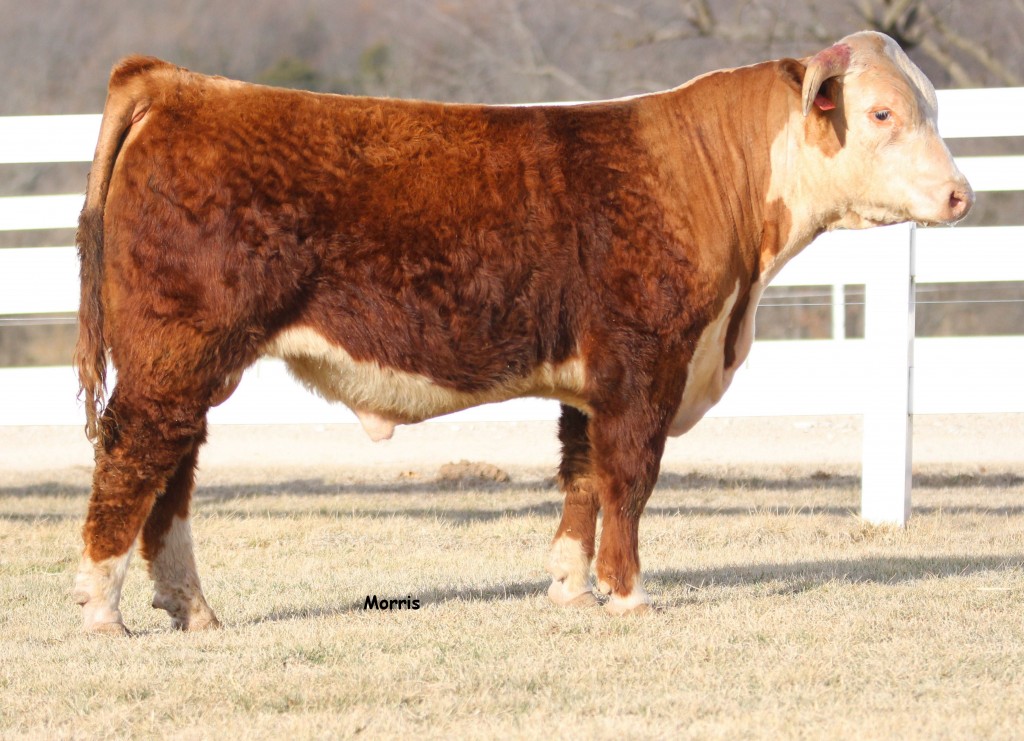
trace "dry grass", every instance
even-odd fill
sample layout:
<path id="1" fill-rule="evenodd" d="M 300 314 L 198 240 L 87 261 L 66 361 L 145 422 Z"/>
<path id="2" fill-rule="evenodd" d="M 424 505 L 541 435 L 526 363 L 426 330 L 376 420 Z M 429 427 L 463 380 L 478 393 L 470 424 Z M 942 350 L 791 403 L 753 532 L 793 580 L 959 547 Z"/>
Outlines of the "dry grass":
<path id="1" fill-rule="evenodd" d="M 305 738 L 409 734 L 415 737 L 946 738 L 1005 738 L 1021 735 L 1024 722 L 1024 478 L 1010 469 L 975 472 L 932 466 L 916 478 L 914 519 L 905 531 L 867 526 L 856 518 L 858 483 L 848 468 L 667 469 L 641 526 L 647 586 L 663 609 L 641 618 L 612 619 L 600 610 L 564 611 L 546 603 L 543 561 L 560 506 L 546 469 L 508 466 L 508 483 L 435 483 L 431 469 L 404 470 L 396 466 L 373 473 L 255 479 L 220 468 L 203 475 L 194 526 L 206 593 L 227 628 L 197 636 L 170 632 L 165 614 L 148 608 L 149 586 L 140 563 L 133 563 L 122 604 L 135 639 L 94 639 L 78 634 L 79 613 L 69 597 L 89 479 L 81 467 L 25 482 L 8 475 L 0 484 L 0 738 Z M 381 614 L 360 609 L 367 594 L 419 598 L 421 610 Z"/>

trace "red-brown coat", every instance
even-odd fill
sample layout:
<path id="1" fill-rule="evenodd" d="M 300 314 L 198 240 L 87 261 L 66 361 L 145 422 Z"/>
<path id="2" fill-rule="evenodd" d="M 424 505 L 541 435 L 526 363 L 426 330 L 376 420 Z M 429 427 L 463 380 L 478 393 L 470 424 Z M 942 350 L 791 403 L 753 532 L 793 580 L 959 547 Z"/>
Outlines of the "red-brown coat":
<path id="1" fill-rule="evenodd" d="M 187 529 L 196 452 L 205 438 L 205 412 L 230 394 L 244 370 L 263 354 L 278 355 L 310 387 L 353 408 L 373 438 L 389 437 L 395 426 L 476 404 L 532 394 L 561 400 L 565 511 L 552 548 L 550 597 L 558 603 L 593 603 L 589 572 L 598 510 L 605 510 L 596 577 L 613 613 L 641 609 L 648 603 L 639 578 L 637 521 L 656 480 L 666 434 L 686 431 L 718 400 L 750 347 L 757 297 L 783 263 L 823 230 L 908 220 L 949 223 L 969 209 L 971 193 L 934 130 L 934 93 L 924 78 L 886 37 L 859 34 L 809 60 L 784 60 L 714 73 L 665 93 L 597 103 L 519 107 L 460 105 L 322 95 L 263 87 L 198 75 L 158 60 L 131 57 L 114 68 L 79 234 L 82 269 L 81 339 L 76 357 L 98 458 L 76 591 L 89 630 L 124 630 L 117 602 L 128 553 L 139 532 L 160 606 L 180 628 L 216 625 L 199 585 Z M 916 177 L 900 188 L 866 185 L 879 175 L 866 160 L 906 169 L 912 148 Z M 108 351 L 119 377 L 104 405 L 103 379 Z"/>

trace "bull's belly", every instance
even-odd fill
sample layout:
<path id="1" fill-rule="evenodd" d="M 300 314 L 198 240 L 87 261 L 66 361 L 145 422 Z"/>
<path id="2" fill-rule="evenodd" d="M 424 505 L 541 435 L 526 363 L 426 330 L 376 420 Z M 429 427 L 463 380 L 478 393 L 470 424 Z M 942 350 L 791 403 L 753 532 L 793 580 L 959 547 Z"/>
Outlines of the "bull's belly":
<path id="1" fill-rule="evenodd" d="M 342 348 L 307 326 L 283 330 L 265 349 L 265 354 L 283 359 L 294 376 L 308 388 L 328 400 L 343 403 L 356 414 L 368 435 L 375 440 L 390 438 L 396 425 L 413 423 L 484 404 L 525 397 L 551 398 L 575 407 L 588 414 L 592 411 L 584 397 L 585 370 L 581 359 L 574 358 L 559 364 L 543 363 L 528 374 L 474 392 L 465 392 L 442 385 L 423 375 L 405 372 L 370 361 L 357 361 Z M 746 359 L 753 341 L 755 310 L 764 286 L 759 281 L 751 286 L 750 298 L 736 336 L 733 363 L 727 367 L 724 363 L 728 329 L 740 288 L 738 283 L 718 314 L 703 330 L 687 367 L 687 377 L 680 405 L 668 433 L 677 436 L 687 432 L 723 397 L 739 365 Z"/>
<path id="2" fill-rule="evenodd" d="M 370 361 L 357 361 L 342 348 L 310 328 L 300 327 L 283 331 L 265 348 L 265 354 L 283 359 L 294 376 L 308 388 L 329 400 L 343 403 L 356 414 L 368 435 L 375 440 L 389 439 L 397 424 L 410 424 L 483 404 L 525 397 L 552 398 L 586 411 L 590 411 L 582 397 L 584 380 L 583 363 L 575 358 L 559 364 L 544 363 L 535 368 L 531 373 L 479 391 L 465 392 L 441 385 L 424 375 L 405 372 Z"/>

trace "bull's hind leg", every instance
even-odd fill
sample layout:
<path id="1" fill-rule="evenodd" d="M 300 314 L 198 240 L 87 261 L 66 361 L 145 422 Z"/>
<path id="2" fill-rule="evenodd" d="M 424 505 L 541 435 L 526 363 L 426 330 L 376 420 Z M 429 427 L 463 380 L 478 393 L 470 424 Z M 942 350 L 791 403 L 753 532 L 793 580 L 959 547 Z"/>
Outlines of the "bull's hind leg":
<path id="1" fill-rule="evenodd" d="M 559 470 L 559 482 L 565 496 L 562 518 L 551 545 L 548 570 L 554 578 L 547 594 L 553 602 L 560 605 L 589 606 L 596 603 L 590 573 L 590 566 L 594 555 L 596 522 L 599 505 L 593 469 L 591 463 L 587 416 L 573 407 L 562 405 L 559 426 L 559 438 L 562 444 L 562 458 Z"/>
<path id="2" fill-rule="evenodd" d="M 102 419 L 102 438 L 97 446 L 93 488 L 83 533 L 85 548 L 75 582 L 74 597 L 83 608 L 84 628 L 90 632 L 127 633 L 119 607 L 121 591 L 132 547 L 153 507 L 154 502 L 202 433 L 206 406 L 177 399 L 160 402 L 134 393 L 122 383 L 113 392 Z"/>
<path id="3" fill-rule="evenodd" d="M 649 409 L 619 417 L 593 419 L 590 429 L 595 468 L 599 477 L 599 496 L 603 513 L 601 538 L 596 565 L 597 591 L 610 596 L 606 609 L 613 614 L 619 615 L 647 610 L 650 600 L 642 584 L 639 554 L 639 520 L 657 479 L 667 434 L 667 422 Z"/>
<path id="4" fill-rule="evenodd" d="M 189 515 L 198 451 L 205 439 L 205 424 L 168 481 L 163 493 L 158 495 L 142 530 L 141 552 L 148 565 L 149 573 L 154 582 L 153 608 L 166 610 L 171 618 L 173 627 L 182 630 L 199 630 L 219 627 L 219 622 L 207 603 L 202 591 L 193 550 Z"/>

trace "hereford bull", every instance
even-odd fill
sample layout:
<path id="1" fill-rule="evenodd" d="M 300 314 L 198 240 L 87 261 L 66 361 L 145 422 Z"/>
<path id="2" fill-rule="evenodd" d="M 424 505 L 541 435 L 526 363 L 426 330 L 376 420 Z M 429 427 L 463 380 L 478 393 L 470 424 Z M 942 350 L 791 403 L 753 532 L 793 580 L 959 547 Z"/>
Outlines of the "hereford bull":
<path id="1" fill-rule="evenodd" d="M 114 67 L 78 234 L 82 288 L 76 361 L 97 459 L 75 592 L 88 631 L 126 633 L 118 603 L 127 564 L 137 537 L 155 585 L 154 607 L 165 609 L 178 629 L 200 629 L 219 624 L 201 590 L 190 537 L 189 508 L 198 450 L 205 438 L 207 410 L 229 396 L 246 368 L 262 356 L 278 356 L 310 388 L 353 409 L 372 439 L 388 438 L 397 426 L 483 403 L 530 395 L 560 400 L 564 511 L 551 548 L 549 598 L 560 604 L 593 604 L 591 574 L 597 514 L 603 510 L 603 531 L 596 561 L 596 587 L 616 614 L 646 609 L 638 551 L 638 520 L 655 483 L 666 436 L 686 432 L 719 400 L 751 346 L 757 299 L 780 267 L 821 232 L 902 222 L 951 223 L 966 215 L 974 196 L 936 131 L 936 96 L 927 79 L 888 36 L 861 32 L 803 60 L 787 59 L 710 73 L 670 91 L 611 101 L 565 105 L 479 106 L 313 94 L 206 77 L 151 58 L 131 57 Z M 105 400 L 107 353 L 118 372 L 116 386 Z"/>

